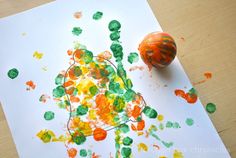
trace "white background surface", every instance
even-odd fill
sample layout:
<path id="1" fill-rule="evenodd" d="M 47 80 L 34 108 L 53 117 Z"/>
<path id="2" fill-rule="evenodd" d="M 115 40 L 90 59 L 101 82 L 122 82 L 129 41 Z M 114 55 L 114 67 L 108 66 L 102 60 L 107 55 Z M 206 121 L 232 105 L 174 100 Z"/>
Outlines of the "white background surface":
<path id="1" fill-rule="evenodd" d="M 52 99 L 44 105 L 38 101 L 42 93 L 51 94 L 54 87 L 54 79 L 60 71 L 67 68 L 69 59 L 66 52 L 69 49 L 73 47 L 73 41 L 77 40 L 86 45 L 88 49 L 94 52 L 95 54 L 105 50 L 109 50 L 110 44 L 108 25 L 109 21 L 116 19 L 120 21 L 122 25 L 121 32 L 121 39 L 125 54 L 124 59 L 126 70 L 131 66 L 126 60 L 129 52 L 137 51 L 138 44 L 147 33 L 155 31 L 161 31 L 160 26 L 151 11 L 146 1 L 142 0 L 132 0 L 128 1 L 122 0 L 117 1 L 103 0 L 99 1 L 91 0 L 87 1 L 83 0 L 62 0 L 45 5 L 17 15 L 2 19 L 0 22 L 0 91 L 0 99 L 14 139 L 20 157 L 25 158 L 37 157 L 42 158 L 67 157 L 66 149 L 63 143 L 54 143 L 44 144 L 36 137 L 36 133 L 42 129 L 51 129 L 58 135 L 66 133 L 64 126 L 69 114 L 64 110 L 59 109 Z M 133 82 L 135 91 L 141 92 L 148 104 L 156 108 L 159 113 L 165 115 L 165 121 L 176 121 L 180 123 L 181 129 L 166 129 L 158 133 L 162 140 L 174 142 L 174 146 L 167 150 L 160 142 L 150 137 L 149 139 L 138 137 L 136 138 L 132 147 L 133 153 L 133 157 L 146 157 L 150 158 L 165 155 L 172 158 L 173 150 L 177 149 L 184 152 L 184 157 L 197 158 L 224 158 L 229 156 L 225 148 L 199 100 L 195 105 L 188 104 L 182 99 L 174 96 L 174 90 L 178 88 L 182 89 L 186 86 L 186 91 L 192 87 L 177 58 L 168 68 L 161 71 L 152 71 L 152 78 L 147 70 L 130 72 L 129 75 Z M 78 149 L 83 148 L 87 149 L 93 143 L 92 150 L 103 157 L 107 157 L 111 151 L 114 156 L 115 150 L 113 132 L 109 132 L 108 138 L 105 141 L 97 143 L 91 138 L 82 146 L 76 146 Z M 46 110 L 51 110 L 55 112 L 55 119 L 49 122 L 43 120 L 43 115 Z M 16 79 L 12 80 L 7 77 L 8 70 L 14 67 L 18 69 L 20 73 Z M 137 143 L 144 142 L 148 145 L 150 145 L 148 153 L 137 151 Z M 34 91 L 26 91 L 25 81 L 32 80 L 38 85 Z M 78 37 L 71 34 L 71 29 L 76 26 L 83 28 L 83 33 Z M 98 21 L 92 20 L 92 15 L 97 11 L 101 11 L 105 14 L 102 19 Z M 38 61 L 32 57 L 35 50 L 44 53 L 43 59 Z M 194 126 L 188 127 L 185 123 L 185 118 L 193 118 L 195 122 Z M 83 11 L 83 17 L 79 20 L 74 18 L 73 15 L 75 11 Z M 152 144 L 157 144 L 161 146 L 162 150 L 158 150 L 152 148 Z M 43 72 L 40 68 L 47 65 L 49 71 Z M 153 124 L 158 122 L 153 120 L 152 122 L 147 120 L 147 124 Z M 144 65 L 141 59 L 138 65 Z M 166 83 L 169 87 L 163 87 Z M 25 32 L 26 36 L 21 35 Z"/>

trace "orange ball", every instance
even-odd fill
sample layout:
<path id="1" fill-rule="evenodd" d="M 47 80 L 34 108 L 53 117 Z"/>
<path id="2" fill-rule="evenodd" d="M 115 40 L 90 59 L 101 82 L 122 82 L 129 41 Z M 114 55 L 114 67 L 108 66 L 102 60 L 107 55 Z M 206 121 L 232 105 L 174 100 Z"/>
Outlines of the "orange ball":
<path id="1" fill-rule="evenodd" d="M 140 54 L 143 61 L 148 65 L 149 69 L 153 68 L 151 67 L 162 68 L 168 66 L 174 59 L 176 55 L 176 44 L 174 40 L 169 34 L 162 32 L 154 32 L 147 35 L 140 44 L 138 49 L 139 49 Z"/>

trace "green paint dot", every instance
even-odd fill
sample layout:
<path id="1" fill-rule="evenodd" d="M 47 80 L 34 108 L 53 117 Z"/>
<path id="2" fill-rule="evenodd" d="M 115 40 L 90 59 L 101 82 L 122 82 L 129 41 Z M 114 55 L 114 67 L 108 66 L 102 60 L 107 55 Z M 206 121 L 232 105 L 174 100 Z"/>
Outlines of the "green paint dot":
<path id="1" fill-rule="evenodd" d="M 64 76 L 62 74 L 58 74 L 56 78 L 55 79 L 55 84 L 58 85 L 62 85 L 63 84 Z"/>
<path id="2" fill-rule="evenodd" d="M 133 143 L 133 139 L 129 137 L 125 137 L 123 140 L 123 144 L 127 146 L 131 145 Z"/>
<path id="3" fill-rule="evenodd" d="M 110 39 L 113 41 L 117 41 L 120 37 L 120 31 L 115 31 L 110 34 Z"/>
<path id="4" fill-rule="evenodd" d="M 143 112 L 147 117 L 152 118 L 156 118 L 158 114 L 156 110 L 151 108 L 152 107 L 146 106 L 143 110 Z"/>
<path id="5" fill-rule="evenodd" d="M 181 128 L 178 122 L 174 122 L 173 124 L 173 128 L 177 128 L 175 129 L 180 128 Z"/>
<path id="6" fill-rule="evenodd" d="M 102 12 L 98 11 L 97 12 L 93 14 L 93 19 L 96 20 L 100 20 L 102 18 L 103 14 Z"/>
<path id="7" fill-rule="evenodd" d="M 129 54 L 128 58 L 128 62 L 131 64 L 136 63 L 134 62 L 138 62 L 139 58 L 138 53 L 134 52 L 133 52 Z"/>
<path id="8" fill-rule="evenodd" d="M 187 118 L 185 122 L 188 126 L 192 126 L 194 124 L 194 120 L 190 118 Z"/>
<path id="9" fill-rule="evenodd" d="M 74 27 L 72 31 L 72 34 L 77 35 L 75 36 L 79 36 L 82 32 L 82 29 L 79 27 Z"/>
<path id="10" fill-rule="evenodd" d="M 74 74 L 77 78 L 78 77 L 82 74 L 82 71 L 79 66 L 76 66 L 73 68 Z"/>
<path id="11" fill-rule="evenodd" d="M 41 140 L 45 143 L 49 143 L 51 140 L 52 136 L 47 132 L 46 132 L 42 135 Z"/>
<path id="12" fill-rule="evenodd" d="M 169 121 L 166 123 L 166 127 L 169 128 L 173 127 L 173 123 Z"/>
<path id="13" fill-rule="evenodd" d="M 117 112 L 122 112 L 123 111 L 125 106 L 125 102 L 123 98 L 119 96 L 117 96 L 114 101 L 113 106 L 114 106 L 114 110 Z"/>
<path id="14" fill-rule="evenodd" d="M 121 124 L 119 128 L 122 133 L 128 133 L 130 130 L 128 125 L 126 124 L 122 124 L 122 126 Z"/>
<path id="15" fill-rule="evenodd" d="M 111 44 L 110 48 L 113 53 L 113 55 L 116 59 L 116 61 L 121 61 L 123 58 L 123 47 L 118 43 L 114 43 L 116 42 L 112 43 L 112 46 Z"/>
<path id="16" fill-rule="evenodd" d="M 110 31 L 118 31 L 121 27 L 121 26 L 120 22 L 116 20 L 112 20 L 109 24 L 108 28 L 109 28 Z"/>
<path id="17" fill-rule="evenodd" d="M 63 86 L 59 86 L 54 89 L 53 90 L 53 95 L 55 98 L 59 98 L 65 95 L 65 90 Z"/>
<path id="18" fill-rule="evenodd" d="M 81 115 L 79 116 L 85 115 L 88 111 L 88 107 L 83 105 L 79 105 L 81 106 L 78 106 L 77 111 L 77 115 Z"/>
<path id="19" fill-rule="evenodd" d="M 83 144 L 86 140 L 86 138 L 82 133 L 78 136 L 73 136 L 73 142 L 74 142 L 78 145 L 79 145 Z"/>
<path id="20" fill-rule="evenodd" d="M 14 69 L 10 69 L 7 74 L 8 74 L 8 77 L 12 79 L 14 79 L 18 76 L 19 72 L 16 68 L 12 68 Z"/>
<path id="21" fill-rule="evenodd" d="M 129 89 L 125 92 L 124 97 L 125 101 L 129 102 L 130 101 L 131 101 L 135 99 L 136 94 L 133 90 Z"/>
<path id="22" fill-rule="evenodd" d="M 129 157 L 130 156 L 132 151 L 131 148 L 127 147 L 122 147 L 121 152 L 122 156 L 125 157 Z"/>
<path id="23" fill-rule="evenodd" d="M 44 113 L 44 119 L 49 121 L 50 120 L 54 119 L 54 114 L 55 116 L 54 112 L 50 111 L 48 111 Z"/>
<path id="24" fill-rule="evenodd" d="M 208 103 L 206 106 L 206 109 L 208 113 L 214 113 L 216 110 L 216 105 L 212 103 Z"/>
<path id="25" fill-rule="evenodd" d="M 86 157 L 87 155 L 87 151 L 85 149 L 81 149 L 80 152 L 80 156 L 82 157 Z"/>
<path id="26" fill-rule="evenodd" d="M 98 89 L 97 86 L 93 85 L 95 86 L 90 87 L 89 90 L 90 92 L 93 96 L 97 94 L 98 93 Z"/>

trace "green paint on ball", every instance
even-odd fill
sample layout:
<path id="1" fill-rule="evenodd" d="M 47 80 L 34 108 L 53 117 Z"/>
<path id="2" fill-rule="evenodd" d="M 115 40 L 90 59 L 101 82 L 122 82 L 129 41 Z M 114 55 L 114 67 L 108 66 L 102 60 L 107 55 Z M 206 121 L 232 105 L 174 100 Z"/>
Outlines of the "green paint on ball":
<path id="1" fill-rule="evenodd" d="M 53 90 L 53 95 L 55 98 L 59 98 L 65 95 L 65 90 L 63 86 L 59 86 L 54 89 Z"/>
<path id="2" fill-rule="evenodd" d="M 96 20 L 100 20 L 102 18 L 103 14 L 103 12 L 97 11 L 97 12 L 93 14 L 93 19 Z"/>
<path id="3" fill-rule="evenodd" d="M 79 27 L 74 27 L 72 31 L 72 34 L 78 36 L 82 33 L 82 29 Z"/>
<path id="4" fill-rule="evenodd" d="M 191 118 L 187 118 L 185 121 L 185 122 L 188 126 L 192 126 L 194 124 L 194 120 Z"/>
<path id="5" fill-rule="evenodd" d="M 108 27 L 110 31 L 118 31 L 121 27 L 121 26 L 120 22 L 116 20 L 112 20 L 109 24 Z"/>
<path id="6" fill-rule="evenodd" d="M 132 151 L 131 148 L 127 147 L 122 147 L 121 152 L 122 156 L 125 157 L 125 158 L 130 156 Z"/>
<path id="7" fill-rule="evenodd" d="M 132 144 L 133 143 L 133 139 L 127 136 L 127 138 L 126 136 L 123 140 L 123 144 L 126 146 L 128 146 Z"/>
<path id="8" fill-rule="evenodd" d="M 80 156 L 82 157 L 86 157 L 88 154 L 86 150 L 85 149 L 81 149 L 80 152 Z"/>
<path id="9" fill-rule="evenodd" d="M 55 114 L 53 113 L 55 112 L 49 111 L 48 111 L 44 113 L 44 119 L 48 121 L 54 119 Z"/>
<path id="10" fill-rule="evenodd" d="M 120 31 L 115 31 L 110 34 L 110 39 L 113 41 L 117 41 L 120 37 Z"/>
<path id="11" fill-rule="evenodd" d="M 81 116 L 86 114 L 88 111 L 88 107 L 83 105 L 81 105 L 77 107 L 77 115 Z"/>
<path id="12" fill-rule="evenodd" d="M 208 103 L 206 106 L 206 108 L 207 112 L 211 114 L 215 112 L 216 110 L 216 105 L 212 103 Z"/>
<path id="13" fill-rule="evenodd" d="M 19 72 L 16 68 L 12 68 L 14 69 L 10 69 L 7 74 L 9 78 L 14 79 L 18 76 Z"/>
<path id="14" fill-rule="evenodd" d="M 138 53 L 134 52 L 133 52 L 129 54 L 128 58 L 128 62 L 131 64 L 136 63 L 134 62 L 138 62 L 139 58 Z"/>

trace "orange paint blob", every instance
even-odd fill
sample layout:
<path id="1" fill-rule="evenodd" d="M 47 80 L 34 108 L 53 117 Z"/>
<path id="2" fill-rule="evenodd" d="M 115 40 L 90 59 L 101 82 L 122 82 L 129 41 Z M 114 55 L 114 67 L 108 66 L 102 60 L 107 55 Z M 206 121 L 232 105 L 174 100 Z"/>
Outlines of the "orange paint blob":
<path id="1" fill-rule="evenodd" d="M 67 150 L 67 151 L 69 158 L 75 158 L 77 154 L 77 150 L 75 148 L 71 148 Z"/>
<path id="2" fill-rule="evenodd" d="M 101 141 L 105 139 L 107 135 L 107 131 L 101 128 L 96 128 L 93 132 L 93 136 L 96 141 Z"/>
<path id="3" fill-rule="evenodd" d="M 204 76 L 207 78 L 205 79 L 211 79 L 212 77 L 212 73 L 208 72 L 207 72 L 205 74 L 204 72 Z"/>
<path id="4" fill-rule="evenodd" d="M 28 87 L 27 86 L 26 90 L 32 90 L 36 88 L 36 84 L 31 80 L 29 81 L 27 81 L 26 84 Z"/>
<path id="5" fill-rule="evenodd" d="M 141 108 L 139 106 L 135 105 L 133 111 L 132 110 L 132 115 L 134 118 L 135 119 L 139 118 L 137 117 L 140 116 L 141 112 Z"/>
<path id="6" fill-rule="evenodd" d="M 82 12 L 76 12 L 75 11 L 74 16 L 76 19 L 80 19 L 82 16 Z"/>
<path id="7" fill-rule="evenodd" d="M 187 102 L 191 104 L 196 103 L 196 102 L 198 98 L 196 94 L 185 93 L 184 91 L 180 89 L 176 89 L 175 91 L 175 95 L 181 97 L 187 101 Z"/>

